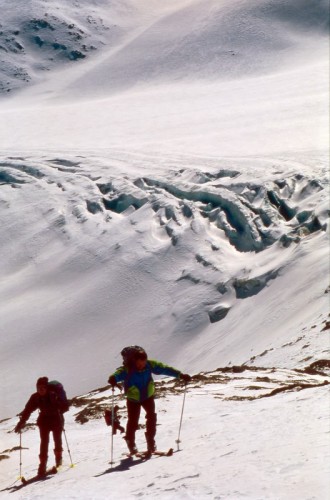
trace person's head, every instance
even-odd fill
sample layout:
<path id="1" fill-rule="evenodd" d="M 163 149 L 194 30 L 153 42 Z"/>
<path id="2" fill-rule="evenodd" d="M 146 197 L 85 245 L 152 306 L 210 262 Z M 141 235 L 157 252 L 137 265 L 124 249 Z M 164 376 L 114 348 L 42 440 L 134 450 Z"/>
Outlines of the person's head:
<path id="1" fill-rule="evenodd" d="M 46 377 L 40 377 L 37 381 L 36 385 L 37 391 L 40 396 L 42 396 L 46 395 L 48 388 L 48 378 Z"/>
<path id="2" fill-rule="evenodd" d="M 147 360 L 147 356 L 145 352 L 140 352 L 135 355 L 135 365 L 137 370 L 143 370 L 146 366 Z"/>

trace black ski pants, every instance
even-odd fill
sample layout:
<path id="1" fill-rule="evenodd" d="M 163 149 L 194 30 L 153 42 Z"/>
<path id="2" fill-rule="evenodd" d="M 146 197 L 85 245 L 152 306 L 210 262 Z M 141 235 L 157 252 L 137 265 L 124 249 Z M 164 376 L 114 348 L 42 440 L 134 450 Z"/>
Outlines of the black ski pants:
<path id="1" fill-rule="evenodd" d="M 39 426 L 40 438 L 41 439 L 40 444 L 40 453 L 39 457 L 41 463 L 47 463 L 50 434 L 52 431 L 54 443 L 54 449 L 55 455 L 62 455 L 62 438 L 63 424 L 59 423 L 54 423 L 44 424 Z"/>
<path id="2" fill-rule="evenodd" d="M 131 443 L 135 443 L 135 433 L 138 428 L 139 419 L 141 411 L 141 407 L 145 410 L 146 414 L 146 436 L 147 440 L 153 440 L 156 434 L 156 428 L 157 416 L 155 412 L 155 401 L 153 396 L 142 402 L 138 402 L 127 400 L 127 405 L 128 419 L 126 429 L 126 440 Z"/>

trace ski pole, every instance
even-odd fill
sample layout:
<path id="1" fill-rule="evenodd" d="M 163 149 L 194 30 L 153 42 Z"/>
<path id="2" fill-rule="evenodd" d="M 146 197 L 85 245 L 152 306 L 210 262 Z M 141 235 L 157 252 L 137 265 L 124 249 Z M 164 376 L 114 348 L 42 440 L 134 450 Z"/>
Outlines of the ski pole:
<path id="1" fill-rule="evenodd" d="M 114 387 L 112 387 L 112 395 L 111 414 L 111 418 L 112 422 L 111 431 L 111 458 L 110 465 L 112 469 L 113 461 L 113 444 L 114 426 Z"/>
<path id="2" fill-rule="evenodd" d="M 178 435 L 178 439 L 176 440 L 177 446 L 177 451 L 181 450 L 179 445 L 181 441 L 180 440 L 180 435 L 182 423 L 184 409 L 186 394 L 187 388 L 187 384 L 185 381 L 185 386 L 184 393 L 182 409 L 181 414 L 179 429 Z"/>
<path id="3" fill-rule="evenodd" d="M 23 480 L 24 479 L 22 475 L 22 434 L 21 429 L 19 433 L 20 439 L 20 447 L 19 445 L 20 451 L 20 461 L 19 465 L 20 469 L 19 475 L 19 479 Z"/>
<path id="4" fill-rule="evenodd" d="M 65 438 L 67 449 L 70 459 L 71 463 L 70 467 L 73 468 L 74 466 L 72 459 L 71 454 L 69 447 L 67 438 L 66 433 L 64 428 L 63 426 L 63 431 Z"/>

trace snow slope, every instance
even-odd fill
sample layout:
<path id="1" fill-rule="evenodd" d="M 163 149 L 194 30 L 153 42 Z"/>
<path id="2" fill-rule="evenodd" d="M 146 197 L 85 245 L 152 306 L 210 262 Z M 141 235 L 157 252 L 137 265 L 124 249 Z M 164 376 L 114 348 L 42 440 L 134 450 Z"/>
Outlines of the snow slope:
<path id="1" fill-rule="evenodd" d="M 175 451 L 171 458 L 156 458 L 146 461 L 126 458 L 126 447 L 120 433 L 113 437 L 113 465 L 108 464 L 111 456 L 110 431 L 103 421 L 103 409 L 111 405 L 111 392 L 107 386 L 74 400 L 72 409 L 66 417 L 66 434 L 75 468 L 70 468 L 70 457 L 65 449 L 63 470 L 44 482 L 21 487 L 20 481 L 15 481 L 19 468 L 19 452 L 15 447 L 18 437 L 11 431 L 16 420 L 12 419 L 0 424 L 4 439 L 0 456 L 2 460 L 2 474 L 0 489 L 2 497 L 24 499 L 50 498 L 55 499 L 103 499 L 109 497 L 119 499 L 150 498 L 173 499 L 231 499 L 246 498 L 255 500 L 278 499 L 326 499 L 329 494 L 329 416 L 327 402 L 329 375 L 314 371 L 314 375 L 287 370 L 243 369 L 235 368 L 199 374 L 189 385 L 185 400 L 179 447 L 175 441 L 178 437 L 180 417 L 183 403 L 183 386 L 169 381 L 158 386 L 158 447 L 165 450 L 172 446 Z M 33 475 L 37 466 L 38 444 L 38 431 L 31 426 L 22 436 L 22 473 L 27 479 Z M 123 396 L 116 392 L 114 402 L 120 406 L 121 423 L 125 424 L 126 414 Z M 137 443 L 143 449 L 145 445 L 142 428 L 137 434 Z M 48 464 L 53 465 L 52 452 Z"/>
<path id="2" fill-rule="evenodd" d="M 71 398 L 104 385 L 110 373 L 121 363 L 119 352 L 125 344 L 142 344 L 151 356 L 192 373 L 237 365 L 264 367 L 259 376 L 273 388 L 272 373 L 287 383 L 298 375 L 292 371 L 329 358 L 329 239 L 328 116 L 329 90 L 328 1 L 200 0 L 43 1 L 1 2 L 0 205 L 0 285 L 1 419 L 20 412 L 40 374 L 62 380 Z M 242 383 L 232 376 L 224 393 L 219 385 L 188 388 L 184 449 L 169 459 L 155 459 L 146 464 L 118 465 L 124 447 L 119 437 L 116 442 L 116 470 L 106 474 L 108 430 L 95 420 L 80 428 L 74 420 L 75 408 L 68 417 L 68 430 L 78 468 L 16 493 L 17 498 L 100 498 L 112 491 L 115 498 L 185 498 L 316 499 L 328 497 L 328 388 L 313 386 L 328 380 L 325 374 L 302 375 L 301 383 L 314 385 L 302 392 L 284 392 L 267 398 L 239 400 L 244 394 L 252 394 L 260 381 L 254 373 Z M 174 394 L 158 400 L 163 421 L 158 444 L 162 448 L 173 444 L 182 399 Z M 24 455 L 25 475 L 34 473 L 38 444 L 37 432 L 23 433 L 29 448 Z M 13 451 L 3 462 L 2 496 L 13 494 L 6 488 L 17 473 L 18 454 Z M 12 449 L 18 439 L 10 431 L 17 419 L 1 422 L 1 450 Z"/>
<path id="3" fill-rule="evenodd" d="M 111 158 L 71 156 L 65 159 L 47 156 L 4 158 L 1 162 L 1 204 L 3 217 L 0 232 L 3 261 L 1 269 L 1 365 L 5 384 L 1 387 L 4 417 L 13 409 L 18 410 L 31 381 L 43 372 L 57 379 L 59 368 L 70 395 L 101 385 L 105 382 L 111 370 L 120 363 L 121 344 L 144 344 L 151 357 L 159 357 L 185 370 L 196 371 L 229 363 L 240 364 L 254 359 L 258 363 L 288 367 L 305 366 L 307 361 L 328 357 L 327 307 L 328 303 L 328 197 L 326 172 L 320 168 L 316 179 L 310 175 L 311 160 L 306 164 L 286 161 L 286 170 L 281 163 L 263 160 L 211 161 L 202 168 L 200 160 L 184 158 L 169 169 L 167 160 L 155 170 L 156 158 L 113 153 Z M 13 358 L 18 369 L 13 370 Z"/>
<path id="4" fill-rule="evenodd" d="M 113 147 L 167 152 L 171 151 L 220 156 L 254 155 L 326 149 L 328 145 L 328 122 L 329 52 L 327 33 L 329 5 L 326 0 L 314 3 L 304 0 L 284 1 L 264 0 L 206 1 L 186 0 L 175 2 L 139 2 L 127 1 L 108 4 L 96 2 L 89 6 L 77 0 L 74 8 L 68 8 L 65 3 L 47 3 L 47 12 L 58 12 L 59 4 L 67 20 L 63 25 L 58 18 L 51 34 L 61 40 L 67 36 L 67 22 L 77 27 L 77 20 L 89 26 L 81 42 L 87 44 L 86 37 L 95 38 L 98 50 L 88 53 L 85 59 L 56 65 L 50 73 L 38 71 L 36 77 L 43 82 L 32 86 L 16 98 L 3 101 L 0 133 L 3 149 L 16 149 L 18 144 L 23 149 L 94 149 Z M 37 57 L 50 69 L 48 46 L 26 51 L 27 62 L 22 67 L 29 75 L 35 66 L 29 57 Z M 31 4 L 34 19 L 44 19 L 45 3 Z M 90 26 L 90 15 L 99 22 Z M 10 14 L 8 22 L 15 26 Z M 43 34 L 48 28 L 38 28 Z"/>
<path id="5" fill-rule="evenodd" d="M 268 351 L 269 361 L 291 366 L 326 355 L 327 339 L 321 332 L 326 318 L 328 265 L 327 158 L 322 152 L 325 134 L 323 105 L 325 100 L 325 1 L 313 7 L 301 2 L 230 2 L 184 2 L 170 2 L 165 7 L 159 3 L 133 2 L 88 5 L 77 2 L 72 8 L 62 4 L 60 11 L 71 25 L 98 16 L 91 33 L 99 33 L 99 25 L 120 24 L 122 35 L 104 46 L 101 54 L 48 74 L 50 78 L 3 102 L 0 139 L 4 152 L 1 164 L 1 235 L 3 263 L 1 270 L 2 355 L 5 380 L 2 399 L 5 416 L 13 404 L 17 410 L 30 378 L 47 369 L 56 375 L 59 357 L 63 361 L 61 370 L 72 395 L 100 384 L 118 358 L 118 337 L 145 344 L 150 351 L 192 370 L 229 362 L 241 363 Z M 42 34 L 50 31 L 62 40 L 68 25 L 58 20 L 60 3 L 35 2 L 15 10 L 2 9 L 13 28 L 28 25 Z M 32 56 L 48 62 L 49 54 L 44 46 L 26 52 L 26 66 L 32 68 Z M 302 356 L 300 344 L 313 326 L 320 332 Z M 21 371 L 12 371 L 13 356 L 27 377 L 23 387 L 17 386 Z M 90 345 L 100 365 L 96 372 L 90 362 Z M 52 15 L 53 31 L 39 21 Z M 280 346 L 300 340 L 295 349 Z M 237 50 L 240 60 L 229 54 L 231 48 Z M 258 157 L 243 158 L 253 151 Z M 274 148 L 287 153 L 272 154 Z M 313 53 L 316 43 L 318 59 Z"/>

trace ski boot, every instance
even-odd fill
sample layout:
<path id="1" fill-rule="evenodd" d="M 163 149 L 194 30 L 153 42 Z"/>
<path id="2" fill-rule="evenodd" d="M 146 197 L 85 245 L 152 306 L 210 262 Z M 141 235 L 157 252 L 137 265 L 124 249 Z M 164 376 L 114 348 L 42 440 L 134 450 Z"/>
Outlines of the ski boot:
<path id="1" fill-rule="evenodd" d="M 62 451 L 55 451 L 55 463 L 57 469 L 59 467 L 62 466 Z"/>
<path id="2" fill-rule="evenodd" d="M 134 455 L 139 452 L 134 441 L 128 440 L 130 439 L 125 438 L 129 451 L 130 455 Z"/>
<path id="3" fill-rule="evenodd" d="M 147 444 L 147 453 L 151 455 L 151 454 L 155 452 L 156 450 L 157 449 L 155 440 L 149 436 L 147 435 L 149 434 L 145 433 L 145 436 Z"/>
<path id="4" fill-rule="evenodd" d="M 40 462 L 38 469 L 37 476 L 41 478 L 46 476 L 46 462 Z"/>

